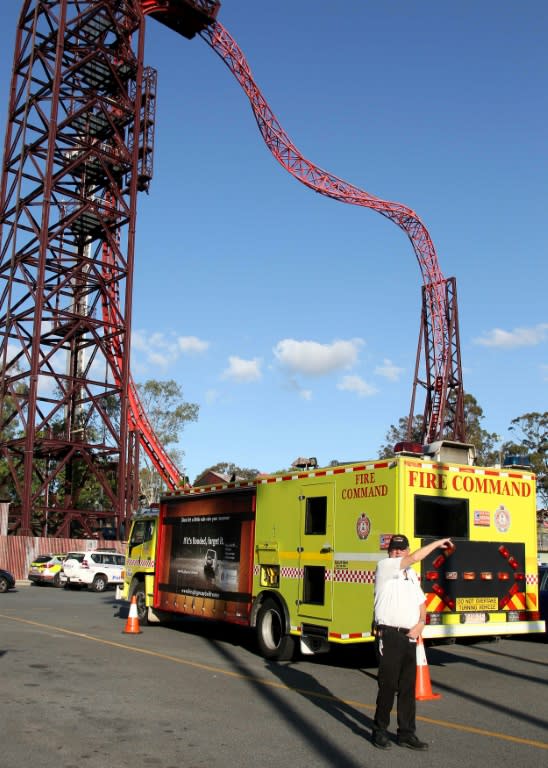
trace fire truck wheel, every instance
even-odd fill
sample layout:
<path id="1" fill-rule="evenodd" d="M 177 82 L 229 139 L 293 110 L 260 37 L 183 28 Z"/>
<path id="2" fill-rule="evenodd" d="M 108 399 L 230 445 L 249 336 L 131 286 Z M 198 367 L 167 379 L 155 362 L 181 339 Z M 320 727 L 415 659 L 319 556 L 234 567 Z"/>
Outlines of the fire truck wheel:
<path id="1" fill-rule="evenodd" d="M 130 593 L 130 599 L 135 596 L 136 598 L 138 619 L 141 626 L 146 626 L 148 623 L 148 609 L 146 604 L 145 588 L 143 582 L 135 582 Z"/>
<path id="2" fill-rule="evenodd" d="M 264 602 L 259 610 L 257 617 L 257 638 L 260 651 L 264 658 L 276 660 L 290 660 L 293 656 L 295 648 L 294 638 L 285 633 L 285 625 L 282 612 L 276 601 L 268 598 Z"/>

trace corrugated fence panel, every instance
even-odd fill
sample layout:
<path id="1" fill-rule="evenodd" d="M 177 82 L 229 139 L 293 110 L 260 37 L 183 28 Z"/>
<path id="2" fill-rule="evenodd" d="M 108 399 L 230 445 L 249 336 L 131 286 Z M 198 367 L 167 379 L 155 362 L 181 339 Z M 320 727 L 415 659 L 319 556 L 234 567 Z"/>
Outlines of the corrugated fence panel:
<path id="1" fill-rule="evenodd" d="M 120 541 L 106 541 L 71 539 L 12 536 L 0 536 L 0 566 L 11 572 L 18 579 L 26 579 L 30 564 L 37 555 L 51 553 L 63 553 L 71 551 L 92 550 L 103 547 L 113 548 L 120 552 L 125 554 L 125 543 Z"/>

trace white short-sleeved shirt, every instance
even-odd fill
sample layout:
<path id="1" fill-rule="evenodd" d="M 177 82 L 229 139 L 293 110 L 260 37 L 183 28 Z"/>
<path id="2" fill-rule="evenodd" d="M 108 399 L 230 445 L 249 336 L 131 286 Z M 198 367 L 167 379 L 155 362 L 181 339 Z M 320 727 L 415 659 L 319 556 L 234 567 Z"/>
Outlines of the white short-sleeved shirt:
<path id="1" fill-rule="evenodd" d="M 408 628 L 413 627 L 420 619 L 420 607 L 425 601 L 425 596 L 420 586 L 418 576 L 412 568 L 400 569 L 401 558 L 393 558 L 387 557 L 379 562 L 376 569 L 374 607 L 375 620 L 377 624 Z"/>

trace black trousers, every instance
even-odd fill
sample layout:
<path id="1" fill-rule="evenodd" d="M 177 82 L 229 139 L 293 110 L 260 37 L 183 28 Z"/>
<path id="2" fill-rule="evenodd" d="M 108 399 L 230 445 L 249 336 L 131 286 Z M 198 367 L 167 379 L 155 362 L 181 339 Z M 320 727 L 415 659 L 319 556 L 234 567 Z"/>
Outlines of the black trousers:
<path id="1" fill-rule="evenodd" d="M 374 730 L 384 732 L 388 729 L 395 697 L 397 694 L 397 714 L 398 736 L 404 738 L 414 734 L 416 729 L 416 702 L 415 697 L 416 675 L 416 642 L 411 642 L 406 635 L 392 629 L 382 629 L 376 639 L 376 646 L 378 662 L 378 691 L 374 721 Z"/>

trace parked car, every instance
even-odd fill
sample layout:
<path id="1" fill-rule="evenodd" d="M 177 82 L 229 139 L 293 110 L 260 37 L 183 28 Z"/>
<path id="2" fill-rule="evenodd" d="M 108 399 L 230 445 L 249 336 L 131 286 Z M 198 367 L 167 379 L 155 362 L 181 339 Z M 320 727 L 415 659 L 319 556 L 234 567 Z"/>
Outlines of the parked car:
<path id="1" fill-rule="evenodd" d="M 538 573 L 539 579 L 539 603 L 541 620 L 546 621 L 546 628 L 545 637 L 548 641 L 548 564 L 540 564 Z"/>
<path id="2" fill-rule="evenodd" d="M 79 588 L 84 586 L 96 592 L 102 592 L 109 587 L 114 587 L 123 581 L 122 572 L 125 567 L 125 556 L 114 549 L 106 548 L 87 551 L 68 552 L 63 565 L 63 573 L 66 580 L 65 586 L 69 588 L 75 587 Z"/>
<path id="3" fill-rule="evenodd" d="M 56 587 L 63 587 L 62 572 L 63 563 L 67 553 L 56 553 L 54 554 L 43 554 L 36 557 L 31 563 L 29 567 L 28 578 L 31 582 L 38 585 L 51 584 Z"/>
<path id="4" fill-rule="evenodd" d="M 9 571 L 0 568 L 0 593 L 5 593 L 10 589 L 14 589 L 16 581 L 13 575 Z"/>

